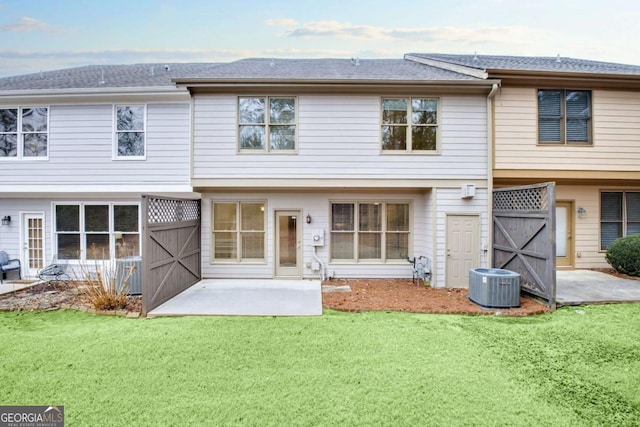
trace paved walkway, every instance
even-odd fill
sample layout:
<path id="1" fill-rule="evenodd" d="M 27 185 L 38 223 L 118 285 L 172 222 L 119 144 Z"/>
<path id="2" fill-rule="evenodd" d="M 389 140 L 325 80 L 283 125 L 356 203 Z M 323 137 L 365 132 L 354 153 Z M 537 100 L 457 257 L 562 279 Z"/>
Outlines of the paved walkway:
<path id="1" fill-rule="evenodd" d="M 205 279 L 148 313 L 148 317 L 167 316 L 198 315 L 233 315 L 256 316 L 309 316 L 322 315 L 322 307 L 321 284 L 320 280 L 275 280 L 269 279 L 257 280 Z"/>
<path id="2" fill-rule="evenodd" d="M 623 279 L 600 272 L 588 270 L 563 270 L 557 272 L 556 298 L 559 305 L 577 305 L 599 303 L 624 302 L 640 302 L 640 281 L 635 280 Z"/>
<path id="3" fill-rule="evenodd" d="M 25 280 L 14 281 L 6 280 L 0 285 L 0 295 L 12 292 L 32 286 L 39 282 L 37 279 L 29 281 L 27 284 Z"/>

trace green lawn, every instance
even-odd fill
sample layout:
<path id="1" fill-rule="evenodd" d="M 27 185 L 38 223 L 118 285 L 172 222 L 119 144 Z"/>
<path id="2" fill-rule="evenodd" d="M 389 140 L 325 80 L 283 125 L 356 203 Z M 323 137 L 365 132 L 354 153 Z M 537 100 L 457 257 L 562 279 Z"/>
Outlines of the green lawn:
<path id="1" fill-rule="evenodd" d="M 245 318 L 213 317 L 130 319 L 97 316 L 73 311 L 0 314 L 0 405 L 65 405 L 66 425 L 113 426 L 205 425 L 308 426 L 382 425 L 399 426 L 444 425 L 564 426 L 640 426 L 640 305 L 610 305 L 562 309 L 552 314 L 526 318 L 508 318 L 501 316 L 424 315 L 393 313 L 350 314 L 333 312 L 315 318 Z"/>

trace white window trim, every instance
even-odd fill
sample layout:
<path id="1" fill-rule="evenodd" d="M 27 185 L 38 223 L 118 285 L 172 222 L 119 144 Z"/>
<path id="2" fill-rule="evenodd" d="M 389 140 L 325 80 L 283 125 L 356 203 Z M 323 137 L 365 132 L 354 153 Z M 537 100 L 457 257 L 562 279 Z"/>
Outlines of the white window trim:
<path id="1" fill-rule="evenodd" d="M 17 138 L 17 155 L 14 157 L 0 157 L 0 162 L 9 161 L 35 161 L 40 162 L 49 160 L 50 148 L 50 105 L 26 105 L 22 106 L 2 106 L 0 109 L 18 109 L 17 120 L 17 128 L 16 132 Z M 22 111 L 25 109 L 33 109 L 36 108 L 47 108 L 47 132 L 24 132 L 22 129 Z M 42 157 L 24 156 L 24 135 L 33 133 L 46 134 L 47 138 L 47 155 Z M 13 132 L 2 132 L 2 134 L 13 134 Z"/>
<path id="2" fill-rule="evenodd" d="M 52 223 L 51 232 L 52 250 L 54 254 L 59 254 L 57 235 L 59 234 L 57 229 L 56 206 L 62 205 L 73 206 L 79 206 L 79 232 L 65 232 L 69 234 L 80 234 L 80 258 L 66 260 L 73 264 L 79 264 L 83 262 L 105 261 L 107 260 L 87 260 L 86 255 L 87 251 L 86 244 L 86 237 L 84 207 L 88 205 L 109 205 L 109 239 L 110 249 L 109 260 L 115 259 L 116 249 L 115 234 L 113 218 L 114 212 L 114 206 L 138 206 L 138 232 L 125 232 L 128 234 L 139 234 L 139 247 L 140 251 L 139 256 L 143 253 L 142 225 L 141 220 L 142 220 L 141 203 L 126 201 L 121 202 L 117 201 L 93 201 L 87 202 L 65 201 L 63 202 L 56 202 L 52 203 Z M 107 232 L 91 232 L 88 234 L 107 234 Z"/>
<path id="3" fill-rule="evenodd" d="M 441 97 L 435 96 L 412 96 L 400 95 L 398 96 L 381 96 L 379 102 L 380 109 L 379 118 L 379 148 L 381 153 L 385 155 L 404 155 L 408 154 L 417 155 L 441 155 L 441 144 L 440 140 L 442 121 Z M 407 138 L 407 148 L 404 150 L 387 150 L 382 147 L 382 142 L 383 136 L 381 127 L 386 126 L 383 122 L 383 99 L 407 99 L 407 122 L 406 126 Z M 437 123 L 434 125 L 416 125 L 419 127 L 436 127 L 436 146 L 435 150 L 414 150 L 412 147 L 412 134 L 411 130 L 413 125 L 411 122 L 412 105 L 411 101 L 414 99 L 432 99 L 437 101 Z"/>
<path id="4" fill-rule="evenodd" d="M 406 259 L 391 259 L 387 258 L 386 249 L 386 237 L 389 232 L 386 227 L 387 204 L 405 204 L 409 206 L 409 230 L 405 232 L 408 236 L 407 258 L 412 256 L 413 225 L 413 203 L 409 200 L 356 200 L 331 200 L 329 203 L 329 225 L 328 229 L 329 237 L 329 262 L 332 264 L 351 264 L 355 263 L 378 264 L 391 264 L 406 263 Z M 381 221 L 382 229 L 379 233 L 381 234 L 381 259 L 373 258 L 359 258 L 359 226 L 359 204 L 375 204 L 377 203 L 383 205 Z M 350 259 L 336 259 L 332 258 L 332 250 L 333 218 L 333 204 L 353 204 L 355 209 L 354 214 L 354 231 L 335 231 L 335 233 L 349 233 L 353 234 L 354 244 L 354 258 Z M 372 232 L 363 232 L 366 234 L 372 234 Z"/>
<path id="5" fill-rule="evenodd" d="M 211 200 L 210 209 L 211 209 L 210 216 L 211 229 L 210 234 L 210 264 L 259 264 L 263 265 L 267 263 L 267 226 L 268 222 L 267 207 L 267 200 Z M 263 244 L 264 258 L 242 258 L 242 250 L 241 246 L 242 232 L 261 232 L 258 230 L 242 230 L 241 223 L 241 204 L 262 204 L 264 209 L 263 214 Z M 234 231 L 226 230 L 215 230 L 214 225 L 214 204 L 236 204 L 236 228 Z M 236 235 L 236 242 L 237 246 L 235 259 L 228 258 L 216 259 L 215 256 L 214 234 L 217 232 L 234 232 Z"/>
<path id="6" fill-rule="evenodd" d="M 148 117 L 148 104 L 144 103 L 133 103 L 129 104 L 123 103 L 113 104 L 113 110 L 112 114 L 113 120 L 113 135 L 112 160 L 123 161 L 135 161 L 146 160 L 147 154 L 148 125 L 147 121 Z M 118 134 L 119 132 L 117 128 L 117 107 L 132 107 L 135 106 L 141 106 L 144 108 L 143 117 L 144 148 L 144 156 L 122 156 L 118 155 Z M 141 131 L 132 131 L 136 133 Z"/>
<path id="7" fill-rule="evenodd" d="M 285 154 L 283 155 L 297 154 L 299 145 L 298 136 L 298 113 L 299 101 L 297 96 L 281 95 L 239 95 L 236 100 L 236 141 L 237 152 L 241 154 Z M 295 103 L 294 116 L 294 120 L 292 124 L 295 128 L 294 145 L 294 149 L 288 150 L 272 150 L 270 147 L 269 130 L 270 122 L 269 100 L 272 98 L 278 99 L 281 98 L 289 98 L 294 99 Z M 247 124 L 240 123 L 240 98 L 265 98 L 265 123 L 255 124 Z M 241 126 L 246 126 L 253 125 L 265 126 L 265 148 L 260 150 L 256 149 L 241 149 L 240 130 Z"/>

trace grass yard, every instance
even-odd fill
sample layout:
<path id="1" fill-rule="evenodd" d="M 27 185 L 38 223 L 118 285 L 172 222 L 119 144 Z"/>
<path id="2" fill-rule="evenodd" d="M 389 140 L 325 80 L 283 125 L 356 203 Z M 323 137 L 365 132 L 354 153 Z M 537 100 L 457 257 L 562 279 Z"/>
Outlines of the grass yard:
<path id="1" fill-rule="evenodd" d="M 526 318 L 388 313 L 352 314 L 333 312 L 314 318 L 246 318 L 212 317 L 129 319 L 97 316 L 73 311 L 0 314 L 0 405 L 65 405 L 66 425 L 110 426 L 165 425 L 347 426 L 351 425 L 430 426 L 494 426 L 640 426 L 640 304 L 564 308 L 552 314 Z"/>

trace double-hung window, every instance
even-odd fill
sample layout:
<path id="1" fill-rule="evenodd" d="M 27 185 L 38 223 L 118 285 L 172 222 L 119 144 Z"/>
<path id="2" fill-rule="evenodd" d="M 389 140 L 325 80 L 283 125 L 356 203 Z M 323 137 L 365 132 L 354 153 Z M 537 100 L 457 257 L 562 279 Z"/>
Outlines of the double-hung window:
<path id="1" fill-rule="evenodd" d="M 116 122 L 114 154 L 116 159 L 126 159 L 137 160 L 145 158 L 146 148 L 146 134 L 145 130 L 146 124 L 146 110 L 145 105 L 115 105 L 115 120 Z"/>
<path id="2" fill-rule="evenodd" d="M 355 202 L 351 203 L 337 202 L 331 204 L 331 260 L 336 261 L 384 261 L 405 259 L 409 253 L 410 221 L 410 203 L 394 202 Z"/>
<path id="3" fill-rule="evenodd" d="M 269 97 L 263 96 L 261 97 L 238 97 L 239 137 L 239 151 L 244 152 L 294 152 L 296 148 L 296 97 Z"/>
<path id="4" fill-rule="evenodd" d="M 541 89 L 538 93 L 538 143 L 543 144 L 558 144 L 565 145 L 569 144 L 582 145 L 592 145 L 591 128 L 591 91 L 585 90 Z"/>
<path id="5" fill-rule="evenodd" d="M 618 238 L 629 235 L 640 234 L 640 192 L 633 192 L 618 191 L 614 192 L 601 192 L 600 197 L 600 249 L 605 250 Z"/>
<path id="6" fill-rule="evenodd" d="M 139 205 L 135 204 L 115 203 L 66 203 L 55 205 L 55 225 L 56 249 L 59 259 L 80 260 L 98 260 L 114 258 L 120 258 L 140 254 L 140 230 Z"/>
<path id="7" fill-rule="evenodd" d="M 0 108 L 0 158 L 26 159 L 33 160 L 46 160 L 48 157 L 48 107 L 17 107 L 15 108 Z"/>
<path id="8" fill-rule="evenodd" d="M 213 230 L 212 241 L 212 261 L 238 262 L 243 261 L 265 261 L 265 206 L 263 202 L 213 202 L 212 207 L 212 225 Z"/>
<path id="9" fill-rule="evenodd" d="M 435 152 L 438 147 L 438 131 L 439 123 L 437 98 L 417 98 L 382 98 L 382 125 L 381 129 L 382 145 L 382 150 L 392 152 Z"/>

